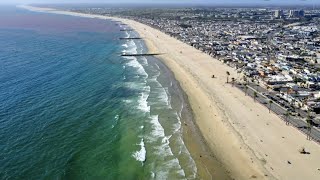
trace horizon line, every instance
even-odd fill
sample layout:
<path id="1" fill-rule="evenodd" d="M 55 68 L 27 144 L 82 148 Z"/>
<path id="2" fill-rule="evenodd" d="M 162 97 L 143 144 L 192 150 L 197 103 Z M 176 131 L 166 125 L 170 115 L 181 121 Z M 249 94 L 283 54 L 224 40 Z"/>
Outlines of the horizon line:
<path id="1" fill-rule="evenodd" d="M 119 3 L 111 2 L 84 2 L 72 3 L 68 2 L 60 3 L 10 3 L 12 2 L 2 3 L 0 1 L 0 5 L 31 5 L 29 6 L 36 5 L 168 5 L 197 6 L 209 5 L 210 6 L 226 6 L 230 7 L 235 6 L 233 7 L 242 6 L 266 6 L 264 7 L 273 6 L 285 6 L 289 7 L 296 6 L 319 6 L 320 2 L 316 3 L 297 3 L 293 4 L 287 3 L 263 3 L 265 2 L 257 3 L 227 3 L 206 3 L 202 2 L 194 3 L 188 2 L 184 3 L 174 2 L 173 3 L 167 2 L 155 2 L 151 3 L 135 2 L 125 3 L 127 2 L 117 2 Z"/>

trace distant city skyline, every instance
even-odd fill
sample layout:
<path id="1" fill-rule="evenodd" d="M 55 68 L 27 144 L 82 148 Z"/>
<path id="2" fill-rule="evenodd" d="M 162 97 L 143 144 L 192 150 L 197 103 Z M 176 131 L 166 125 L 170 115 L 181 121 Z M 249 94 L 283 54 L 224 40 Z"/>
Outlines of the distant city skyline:
<path id="1" fill-rule="evenodd" d="M 257 5 L 290 5 L 297 4 L 301 5 L 305 4 L 309 5 L 314 4 L 320 4 L 320 0 L 236 0 L 238 1 L 232 0 L 10 0 L 0 0 L 0 4 L 18 4 L 39 3 L 44 3 L 42 4 L 49 3 L 167 3 L 180 4 L 178 3 L 185 4 L 224 4 L 233 5 L 231 4 L 242 5 L 240 4 L 246 5 L 250 4 Z"/>

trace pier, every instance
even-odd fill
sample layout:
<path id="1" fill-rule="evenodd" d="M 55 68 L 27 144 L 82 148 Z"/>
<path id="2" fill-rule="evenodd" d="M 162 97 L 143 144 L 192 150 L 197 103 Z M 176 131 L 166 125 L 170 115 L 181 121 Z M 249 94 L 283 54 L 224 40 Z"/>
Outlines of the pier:
<path id="1" fill-rule="evenodd" d="M 116 22 L 116 25 L 121 26 L 129 26 L 126 24 L 122 23 L 118 21 L 114 21 Z"/>
<path id="2" fill-rule="evenodd" d="M 130 57 L 145 56 L 154 56 L 164 54 L 162 53 L 143 53 L 141 54 L 122 54 L 120 55 L 126 57 Z"/>
<path id="3" fill-rule="evenodd" d="M 120 29 L 120 31 L 135 31 L 132 29 Z"/>
<path id="4" fill-rule="evenodd" d="M 138 40 L 143 38 L 137 37 L 133 37 L 131 38 L 118 38 L 121 40 Z"/>

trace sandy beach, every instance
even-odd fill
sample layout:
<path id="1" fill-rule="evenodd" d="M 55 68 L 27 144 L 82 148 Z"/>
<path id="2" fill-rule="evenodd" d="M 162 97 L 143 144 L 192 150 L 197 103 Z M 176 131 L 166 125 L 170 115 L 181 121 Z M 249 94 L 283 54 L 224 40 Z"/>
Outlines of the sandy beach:
<path id="1" fill-rule="evenodd" d="M 236 71 L 217 60 L 188 45 L 181 42 L 155 29 L 143 24 L 130 20 L 115 18 L 111 19 L 121 21 L 127 24 L 138 32 L 145 41 L 150 51 L 154 53 L 165 53 L 162 55 L 158 56 L 172 71 L 183 89 L 186 93 L 195 116 L 196 123 L 200 130 L 205 140 L 214 154 L 231 174 L 234 179 L 283 179 L 298 180 L 302 179 L 315 180 L 320 179 L 320 146 L 314 142 L 306 139 L 306 136 L 294 128 L 286 125 L 279 117 L 272 113 L 269 113 L 268 109 L 260 104 L 255 102 L 238 89 L 226 83 L 227 76 L 225 71 L 229 71 L 232 77 L 237 77 Z M 47 9 L 38 8 L 27 6 L 22 7 L 30 10 L 86 17 L 107 19 L 108 17 L 96 15 L 91 15 Z M 303 146 L 310 154 L 301 154 L 297 151 Z M 214 74 L 216 78 L 210 78 Z"/>

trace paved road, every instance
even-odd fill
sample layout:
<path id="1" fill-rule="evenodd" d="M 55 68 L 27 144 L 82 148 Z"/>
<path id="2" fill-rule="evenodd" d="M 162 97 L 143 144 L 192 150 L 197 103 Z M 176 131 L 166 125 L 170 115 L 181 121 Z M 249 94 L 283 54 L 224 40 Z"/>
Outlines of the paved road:
<path id="1" fill-rule="evenodd" d="M 281 100 L 280 98 L 275 95 L 279 93 L 277 92 L 271 91 L 271 92 L 264 88 L 253 83 L 249 83 L 249 86 L 254 88 L 256 90 L 261 93 L 265 93 L 270 95 L 275 98 L 275 99 L 279 101 L 280 100 Z M 307 112 L 304 111 L 298 108 L 295 108 L 295 110 L 302 118 L 306 118 L 307 116 Z M 283 104 L 288 107 L 291 107 L 291 104 L 285 101 L 284 100 Z M 283 106 L 284 105 L 280 106 L 283 107 Z"/>
<path id="2" fill-rule="evenodd" d="M 285 115 L 287 111 L 287 109 L 286 109 L 275 102 L 273 102 L 270 110 L 272 111 L 279 116 L 282 120 L 286 121 L 287 120 L 290 124 L 291 125 L 295 127 L 305 134 L 309 134 L 309 132 L 307 128 L 308 126 L 306 122 L 301 118 L 306 117 L 306 112 L 295 109 L 302 115 L 301 117 L 297 116 L 290 116 L 286 118 Z M 253 99 L 254 93 L 254 92 L 258 92 L 257 93 L 256 101 L 264 105 L 268 108 L 270 108 L 270 104 L 269 103 L 270 99 L 261 93 L 267 93 L 267 90 L 263 88 L 252 83 L 249 83 L 247 91 L 247 95 L 251 96 Z M 320 143 L 320 132 L 317 128 L 313 127 L 311 129 L 311 133 L 310 135 L 313 140 L 319 143 Z M 245 88 L 244 86 L 239 84 L 235 84 L 235 87 L 239 88 L 241 90 L 245 93 Z"/>

